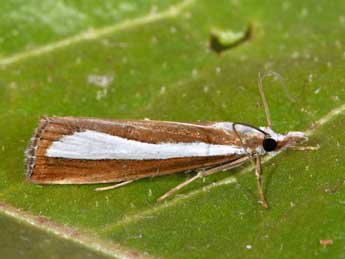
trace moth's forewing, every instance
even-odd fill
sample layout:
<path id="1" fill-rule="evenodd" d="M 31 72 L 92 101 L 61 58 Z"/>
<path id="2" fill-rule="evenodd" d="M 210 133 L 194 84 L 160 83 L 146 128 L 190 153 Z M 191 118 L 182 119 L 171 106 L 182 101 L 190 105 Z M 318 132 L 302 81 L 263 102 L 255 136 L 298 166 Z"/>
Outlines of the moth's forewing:
<path id="1" fill-rule="evenodd" d="M 220 128 L 208 127 L 213 123 L 180 123 L 144 120 L 140 121 L 130 121 L 108 120 L 88 118 L 60 117 L 46 117 L 41 119 L 26 154 L 26 173 L 29 180 L 36 183 L 45 184 L 83 184 L 115 182 L 146 177 L 168 174 L 212 166 L 234 161 L 243 156 L 243 154 L 234 154 L 192 157 L 180 157 L 164 159 L 94 159 L 74 159 L 63 157 L 47 157 L 47 151 L 55 142 L 59 142 L 64 136 L 71 136 L 77 132 L 93 131 L 119 137 L 126 140 L 133 140 L 138 142 L 154 144 L 165 143 L 203 143 L 219 145 L 239 145 L 239 141 L 235 135 Z"/>

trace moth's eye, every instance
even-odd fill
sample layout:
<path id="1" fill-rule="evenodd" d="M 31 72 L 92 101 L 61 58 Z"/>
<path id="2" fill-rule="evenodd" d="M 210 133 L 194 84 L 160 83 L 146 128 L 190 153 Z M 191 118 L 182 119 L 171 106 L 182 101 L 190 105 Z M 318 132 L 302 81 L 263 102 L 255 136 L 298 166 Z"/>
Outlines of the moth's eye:
<path id="1" fill-rule="evenodd" d="M 275 150 L 276 146 L 277 148 L 277 143 L 274 139 L 270 138 L 265 138 L 263 141 L 263 147 L 265 151 L 269 152 Z"/>

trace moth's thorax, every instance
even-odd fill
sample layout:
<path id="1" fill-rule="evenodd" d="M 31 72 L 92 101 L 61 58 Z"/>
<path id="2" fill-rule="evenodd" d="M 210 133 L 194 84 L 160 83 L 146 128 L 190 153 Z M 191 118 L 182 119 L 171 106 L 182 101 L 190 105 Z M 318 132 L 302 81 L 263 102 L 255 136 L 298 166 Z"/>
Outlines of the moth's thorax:
<path id="1" fill-rule="evenodd" d="M 236 138 L 232 141 L 238 145 L 245 151 L 242 152 L 249 154 L 249 155 L 254 154 L 264 154 L 265 152 L 263 146 L 263 142 L 265 135 L 254 127 L 245 124 L 237 123 L 234 128 L 234 123 L 227 122 L 217 123 L 212 126 L 218 128 L 225 130 L 232 134 L 229 134 L 231 138 Z"/>

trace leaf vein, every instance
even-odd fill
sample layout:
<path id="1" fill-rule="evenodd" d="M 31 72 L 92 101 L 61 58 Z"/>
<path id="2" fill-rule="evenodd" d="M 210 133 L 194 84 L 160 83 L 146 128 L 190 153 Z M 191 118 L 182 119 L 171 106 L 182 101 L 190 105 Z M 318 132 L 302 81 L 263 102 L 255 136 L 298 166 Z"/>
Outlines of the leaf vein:
<path id="1" fill-rule="evenodd" d="M 91 29 L 82 32 L 78 34 L 50 44 L 26 51 L 15 54 L 11 56 L 0 59 L 0 66 L 4 67 L 21 61 L 27 59 L 31 57 L 39 56 L 44 54 L 49 53 L 62 48 L 88 40 L 95 40 L 115 32 L 136 27 L 141 26 L 161 20 L 168 18 L 172 18 L 177 16 L 184 10 L 196 1 L 194 0 L 185 0 L 177 4 L 172 6 L 168 9 L 161 12 L 154 13 L 150 13 L 140 17 L 134 19 L 128 20 L 112 25 L 101 28 L 95 29 Z"/>

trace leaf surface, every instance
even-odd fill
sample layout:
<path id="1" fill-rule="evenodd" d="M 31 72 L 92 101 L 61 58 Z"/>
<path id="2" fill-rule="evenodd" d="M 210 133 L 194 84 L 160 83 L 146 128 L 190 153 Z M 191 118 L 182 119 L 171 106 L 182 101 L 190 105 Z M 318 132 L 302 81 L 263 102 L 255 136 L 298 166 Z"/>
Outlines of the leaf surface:
<path id="1" fill-rule="evenodd" d="M 344 54 L 345 4 L 341 1 L 260 1 L 162 1 L 100 2 L 59 1 L 55 3 L 30 1 L 21 5 L 20 1 L 6 0 L 0 25 L 1 38 L 0 85 L 0 201 L 36 216 L 43 216 L 58 224 L 68 226 L 97 237 L 101 241 L 110 242 L 139 252 L 131 257 L 149 255 L 162 258 L 245 258 L 337 257 L 344 257 L 344 182 L 342 157 L 344 152 L 343 109 L 345 94 Z M 293 102 L 288 99 L 278 80 L 265 79 L 264 85 L 272 116 L 275 131 L 308 130 L 317 121 L 327 118 L 326 123 L 311 130 L 308 145 L 320 144 L 320 150 L 313 152 L 284 152 L 264 163 L 265 188 L 271 209 L 263 210 L 257 203 L 256 184 L 250 166 L 227 172 L 223 172 L 188 186 L 175 197 L 162 204 L 156 204 L 155 199 L 191 175 L 181 174 L 140 180 L 123 188 L 106 192 L 93 192 L 95 186 L 38 186 L 25 181 L 23 167 L 23 153 L 41 115 L 82 116 L 106 118 L 154 119 L 184 121 L 240 121 L 260 126 L 266 122 L 257 88 L 258 73 L 274 71 L 282 75 Z M 218 54 L 209 48 L 210 32 L 214 30 L 235 35 L 245 35 L 250 26 L 252 35 Z M 320 245 L 320 240 L 332 240 L 333 244 L 325 246 Z M 219 39 L 222 44 L 233 44 L 226 41 Z M 326 117 L 334 109 L 338 111 Z"/>

